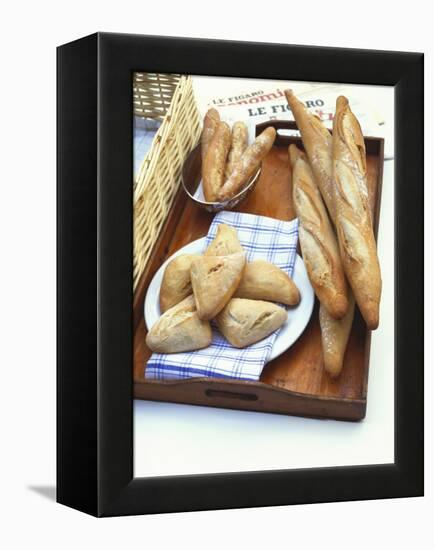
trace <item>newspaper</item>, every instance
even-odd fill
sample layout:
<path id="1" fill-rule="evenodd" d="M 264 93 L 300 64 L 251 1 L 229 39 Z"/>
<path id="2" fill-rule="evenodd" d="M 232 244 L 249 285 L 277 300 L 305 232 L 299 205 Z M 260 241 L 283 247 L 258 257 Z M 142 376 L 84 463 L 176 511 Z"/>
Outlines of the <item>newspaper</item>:
<path id="1" fill-rule="evenodd" d="M 221 118 L 230 124 L 238 120 L 243 120 L 249 128 L 249 138 L 253 140 L 255 133 L 255 125 L 270 120 L 295 120 L 285 98 L 284 91 L 288 86 L 267 86 L 264 80 L 264 85 L 242 92 L 204 98 L 200 83 L 196 88 L 196 96 L 200 95 L 199 106 L 202 117 L 211 106 L 219 111 Z M 314 84 L 306 83 L 303 91 L 295 90 L 297 97 L 304 102 L 307 108 L 321 119 L 327 128 L 331 129 L 335 110 L 335 103 L 338 95 L 348 96 L 352 110 L 360 122 L 364 136 L 385 137 L 385 158 L 393 158 L 393 138 L 392 125 L 388 125 L 383 115 L 375 110 L 363 95 L 363 87 L 346 85 L 330 84 Z M 294 135 L 299 132 L 293 130 L 284 130 L 289 135 Z"/>
<path id="2" fill-rule="evenodd" d="M 298 98 L 304 101 L 307 108 L 321 119 L 327 128 L 331 129 L 335 108 L 336 97 L 343 94 L 348 98 L 352 109 L 359 121 L 365 136 L 385 138 L 385 159 L 392 159 L 394 155 L 394 128 L 390 113 L 388 121 L 381 108 L 375 107 L 375 93 L 372 94 L 373 87 L 368 87 L 372 93 L 365 92 L 367 87 L 342 84 L 287 82 L 260 80 L 206 77 L 194 76 L 193 83 L 197 104 L 202 118 L 210 107 L 217 108 L 222 119 L 231 124 L 241 119 L 248 125 L 250 142 L 254 140 L 256 125 L 267 120 L 294 120 L 284 95 L 284 90 L 292 87 Z M 142 160 L 149 149 L 156 131 L 155 127 L 146 126 L 147 122 L 134 116 L 134 175 L 138 174 Z M 298 131 L 290 130 L 279 131 L 294 136 Z"/>

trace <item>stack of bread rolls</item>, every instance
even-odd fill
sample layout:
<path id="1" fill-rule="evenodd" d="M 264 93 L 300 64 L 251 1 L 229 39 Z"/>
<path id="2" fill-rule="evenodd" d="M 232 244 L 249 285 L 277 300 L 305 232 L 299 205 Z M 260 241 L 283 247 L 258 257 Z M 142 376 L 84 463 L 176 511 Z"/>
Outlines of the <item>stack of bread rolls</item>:
<path id="1" fill-rule="evenodd" d="M 295 145 L 290 145 L 289 152 L 292 171 L 294 205 L 300 223 L 299 232 L 300 246 L 311 282 L 320 303 L 319 317 L 325 370 L 333 377 L 337 377 L 342 370 L 345 352 L 353 320 L 356 302 L 369 330 L 378 328 L 381 291 L 381 276 L 368 198 L 365 144 L 360 125 L 351 110 L 347 98 L 341 96 L 337 98 L 332 134 L 325 128 L 320 119 L 309 112 L 290 90 L 286 90 L 285 94 L 301 135 L 305 152 L 301 152 Z"/>
<path id="2" fill-rule="evenodd" d="M 164 273 L 159 298 L 162 315 L 149 331 L 146 340 L 148 347 L 153 351 L 161 353 L 174 353 L 199 349 L 209 346 L 212 340 L 210 320 L 215 319 L 220 332 L 234 347 L 243 348 L 263 339 L 282 326 L 287 319 L 286 309 L 272 302 L 294 306 L 300 302 L 300 294 L 292 279 L 283 271 L 269 262 L 261 260 L 246 262 L 246 255 L 240 243 L 235 229 L 225 224 L 220 224 L 217 228 L 216 236 L 202 255 L 186 254 L 177 256 L 167 266 Z"/>
<path id="3" fill-rule="evenodd" d="M 205 115 L 201 140 L 202 172 L 202 185 L 206 202 L 221 202 L 229 200 L 241 191 L 255 174 L 260 166 L 262 161 L 270 150 L 273 145 L 276 135 L 276 130 L 272 127 L 267 128 L 255 140 L 252 144 L 248 145 L 248 129 L 244 122 L 235 122 L 231 130 L 227 123 L 220 120 L 219 112 L 215 109 L 210 109 Z"/>

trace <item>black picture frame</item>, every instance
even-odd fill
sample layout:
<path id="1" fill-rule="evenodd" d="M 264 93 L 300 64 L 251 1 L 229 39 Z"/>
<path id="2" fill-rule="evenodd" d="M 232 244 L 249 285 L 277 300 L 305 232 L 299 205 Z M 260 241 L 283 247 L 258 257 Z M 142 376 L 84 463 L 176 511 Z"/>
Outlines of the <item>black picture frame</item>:
<path id="1" fill-rule="evenodd" d="M 423 70 L 423 54 L 131 35 L 98 33 L 62 46 L 57 49 L 57 133 L 58 284 L 57 385 L 57 501 L 96 516 L 107 516 L 418 496 L 423 495 Z M 395 224 L 396 247 L 395 284 L 395 458 L 394 464 L 146 478 L 133 478 L 132 351 L 132 189 L 133 170 L 131 73 L 137 71 L 395 86 L 395 183 L 396 187 Z"/>

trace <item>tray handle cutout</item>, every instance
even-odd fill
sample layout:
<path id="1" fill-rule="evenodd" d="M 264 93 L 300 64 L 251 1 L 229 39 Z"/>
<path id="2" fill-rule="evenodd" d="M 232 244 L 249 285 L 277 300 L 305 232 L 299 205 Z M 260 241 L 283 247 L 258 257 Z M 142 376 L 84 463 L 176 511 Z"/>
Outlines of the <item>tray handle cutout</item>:
<path id="1" fill-rule="evenodd" d="M 207 389 L 205 392 L 206 396 L 212 398 L 223 398 L 236 399 L 246 401 L 257 401 L 259 397 L 255 394 L 251 393 L 246 393 L 227 391 L 223 390 Z"/>

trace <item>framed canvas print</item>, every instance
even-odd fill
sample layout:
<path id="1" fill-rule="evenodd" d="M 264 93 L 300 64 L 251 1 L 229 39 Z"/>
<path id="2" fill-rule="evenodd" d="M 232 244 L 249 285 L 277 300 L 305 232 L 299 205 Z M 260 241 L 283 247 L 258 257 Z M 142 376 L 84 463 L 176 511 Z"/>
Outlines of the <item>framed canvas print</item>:
<path id="1" fill-rule="evenodd" d="M 58 430 L 58 502 L 98 516 L 104 516 L 413 496 L 423 495 L 423 54 L 97 33 L 58 48 Z"/>

